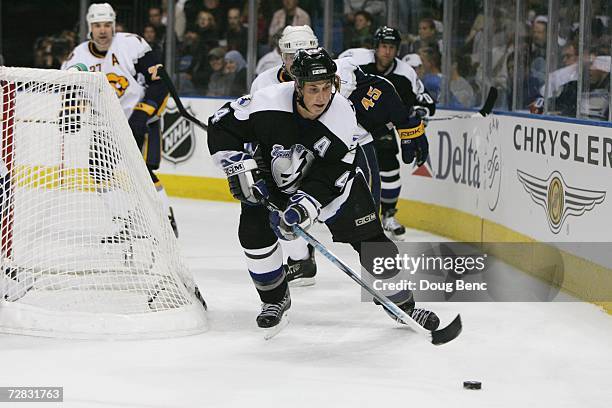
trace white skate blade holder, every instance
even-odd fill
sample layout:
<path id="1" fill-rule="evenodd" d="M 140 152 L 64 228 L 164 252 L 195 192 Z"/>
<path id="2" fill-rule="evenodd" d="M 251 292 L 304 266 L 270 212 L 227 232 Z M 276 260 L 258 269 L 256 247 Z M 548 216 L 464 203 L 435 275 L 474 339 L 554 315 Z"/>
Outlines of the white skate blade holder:
<path id="1" fill-rule="evenodd" d="M 310 278 L 298 278 L 293 280 L 288 283 L 289 287 L 303 287 L 312 286 L 316 283 L 316 279 L 317 278 L 314 277 Z"/>
<path id="2" fill-rule="evenodd" d="M 275 326 L 268 328 L 264 328 L 264 338 L 265 340 L 269 340 L 271 339 L 283 330 L 289 323 L 289 317 L 287 311 L 285 311 L 279 323 Z"/>

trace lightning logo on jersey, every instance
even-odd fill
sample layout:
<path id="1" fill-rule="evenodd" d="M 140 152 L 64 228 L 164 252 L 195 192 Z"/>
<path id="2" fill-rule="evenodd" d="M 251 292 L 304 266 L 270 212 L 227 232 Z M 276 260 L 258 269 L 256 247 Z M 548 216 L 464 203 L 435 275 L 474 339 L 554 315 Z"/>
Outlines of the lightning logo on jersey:
<path id="1" fill-rule="evenodd" d="M 303 175 L 308 172 L 315 158 L 313 153 L 300 144 L 293 145 L 290 149 L 286 149 L 281 145 L 275 144 L 271 152 L 272 159 L 271 164 L 272 175 L 276 183 L 281 190 L 286 193 L 291 194 L 298 190 L 300 181 Z"/>

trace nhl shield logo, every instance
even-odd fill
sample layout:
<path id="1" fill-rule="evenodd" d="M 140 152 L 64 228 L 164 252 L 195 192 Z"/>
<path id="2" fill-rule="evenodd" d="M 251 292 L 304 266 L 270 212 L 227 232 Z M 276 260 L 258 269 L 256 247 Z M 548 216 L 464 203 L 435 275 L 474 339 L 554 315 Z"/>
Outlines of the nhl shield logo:
<path id="1" fill-rule="evenodd" d="M 195 149 L 195 140 L 194 125 L 186 119 L 181 116 L 179 110 L 174 106 L 168 106 L 161 119 L 162 137 L 162 157 L 167 160 L 176 164 L 188 160 L 192 155 Z M 190 107 L 186 107 L 187 111 L 191 114 L 195 116 Z"/>

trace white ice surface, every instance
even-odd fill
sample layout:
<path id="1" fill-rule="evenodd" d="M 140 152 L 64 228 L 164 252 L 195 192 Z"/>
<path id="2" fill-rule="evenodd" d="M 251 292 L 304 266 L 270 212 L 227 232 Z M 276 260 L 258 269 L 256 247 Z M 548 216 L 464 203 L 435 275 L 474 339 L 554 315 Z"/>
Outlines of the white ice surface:
<path id="1" fill-rule="evenodd" d="M 254 408 L 297 407 L 488 407 L 612 407 L 612 318 L 593 305 L 584 303 L 431 303 L 445 324 L 459 311 L 465 327 L 460 337 L 449 344 L 437 347 L 423 341 L 410 330 L 399 328 L 375 305 L 360 302 L 359 287 L 319 255 L 316 286 L 292 290 L 291 323 L 276 337 L 266 342 L 254 322 L 260 304 L 248 274 L 237 238 L 238 205 L 176 199 L 173 203 L 181 235 L 180 240 L 184 254 L 209 305 L 210 331 L 201 335 L 174 339 L 137 341 L 71 341 L 0 334 L 0 386 L 64 386 L 64 404 L 21 404 L 17 407 L 234 407 Z M 357 256 L 348 245 L 332 244 L 322 227 L 313 232 L 353 266 L 357 267 Z M 463 390 L 463 380 L 477 380 L 483 383 L 481 391 Z M 411 231 L 411 239 L 427 241 L 437 240 L 429 234 Z"/>

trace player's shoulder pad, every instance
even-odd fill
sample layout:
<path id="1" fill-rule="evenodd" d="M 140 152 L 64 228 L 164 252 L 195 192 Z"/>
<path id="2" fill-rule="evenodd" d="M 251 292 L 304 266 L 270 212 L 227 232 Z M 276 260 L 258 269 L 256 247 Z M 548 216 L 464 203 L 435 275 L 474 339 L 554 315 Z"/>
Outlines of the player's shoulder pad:
<path id="1" fill-rule="evenodd" d="M 374 54 L 374 50 L 367 49 L 361 48 L 351 48 L 353 49 L 348 49 L 343 52 L 339 55 L 339 59 L 344 58 L 349 58 L 353 59 L 354 63 L 357 65 L 363 65 L 371 63 L 375 61 Z"/>
<path id="2" fill-rule="evenodd" d="M 417 77 L 416 70 L 415 72 L 414 68 L 407 63 L 403 61 L 398 58 L 395 58 L 396 66 L 394 70 L 394 73 L 408 77 L 408 78 Z"/>
<path id="3" fill-rule="evenodd" d="M 282 68 L 282 64 L 267 69 L 257 76 L 251 85 L 251 93 L 254 93 L 259 90 L 267 87 L 273 85 L 280 83 L 278 79 L 278 71 Z"/>
<path id="4" fill-rule="evenodd" d="M 274 85 L 258 90 L 253 94 L 244 96 L 233 101 L 230 106 L 234 111 L 235 117 L 239 120 L 246 120 L 253 114 L 264 111 L 273 111 L 292 112 L 293 108 L 293 98 L 294 86 L 293 82 L 288 82 Z"/>
<path id="5" fill-rule="evenodd" d="M 416 94 L 420 94 L 425 91 L 424 85 L 420 79 L 419 79 L 417 74 L 413 67 L 396 57 L 396 66 L 394 72 L 396 74 L 401 75 L 409 79 L 412 85 L 413 90 Z"/>
<path id="6" fill-rule="evenodd" d="M 355 130 L 357 129 L 357 125 L 354 108 L 350 101 L 343 97 L 339 96 L 335 96 L 332 101 L 330 106 L 327 110 L 318 120 L 323 124 L 350 149 L 355 143 Z"/>
<path id="7" fill-rule="evenodd" d="M 351 58 L 340 58 L 335 60 L 337 68 L 337 72 L 336 72 L 340 79 L 340 93 L 347 99 L 356 88 L 357 84 L 356 72 L 357 70 L 361 71 Z"/>
<path id="8" fill-rule="evenodd" d="M 112 42 L 117 44 L 117 49 L 128 54 L 133 61 L 137 61 L 139 59 L 148 52 L 152 50 L 148 43 L 140 36 L 136 34 L 120 32 L 115 34 L 115 37 Z"/>
<path id="9" fill-rule="evenodd" d="M 404 76 L 413 82 L 418 79 L 417 73 L 412 66 L 398 58 L 395 58 L 396 66 L 393 73 Z"/>
<path id="10" fill-rule="evenodd" d="M 72 59 L 75 57 L 79 57 L 84 55 L 89 54 L 89 41 L 84 41 L 78 45 L 74 48 L 71 54 Z"/>

